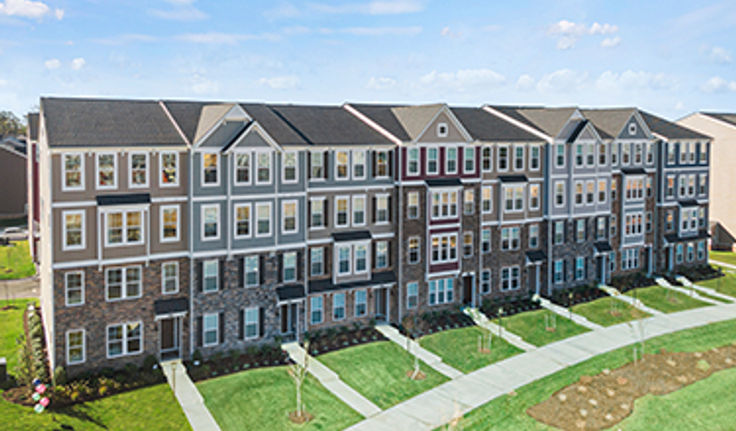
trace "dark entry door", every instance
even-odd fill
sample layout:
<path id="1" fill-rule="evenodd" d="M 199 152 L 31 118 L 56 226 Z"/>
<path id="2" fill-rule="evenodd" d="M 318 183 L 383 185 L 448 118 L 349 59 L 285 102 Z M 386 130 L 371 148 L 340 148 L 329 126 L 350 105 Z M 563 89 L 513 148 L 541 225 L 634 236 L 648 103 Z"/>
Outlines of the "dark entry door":
<path id="1" fill-rule="evenodd" d="M 386 293 L 386 288 L 378 288 L 374 289 L 375 311 L 375 318 L 378 320 L 385 320 L 387 316 Z"/>
<path id="2" fill-rule="evenodd" d="M 161 353 L 164 354 L 168 353 L 169 354 L 178 352 L 178 320 L 175 318 L 160 319 L 161 333 Z"/>
<path id="3" fill-rule="evenodd" d="M 473 286 L 473 275 L 467 275 L 463 277 L 463 304 L 466 305 L 471 306 L 473 301 L 473 292 L 472 294 Z"/>
<path id="4" fill-rule="evenodd" d="M 281 307 L 281 332 L 284 334 L 296 333 L 297 314 L 297 306 L 296 302 L 291 304 L 283 304 Z"/>

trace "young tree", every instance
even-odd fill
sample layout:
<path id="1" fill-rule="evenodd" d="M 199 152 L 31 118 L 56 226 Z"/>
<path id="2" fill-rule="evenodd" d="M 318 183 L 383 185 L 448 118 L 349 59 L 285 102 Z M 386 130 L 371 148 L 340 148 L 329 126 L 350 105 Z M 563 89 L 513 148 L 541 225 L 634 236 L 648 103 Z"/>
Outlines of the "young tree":
<path id="1" fill-rule="evenodd" d="M 404 328 L 407 333 L 407 351 L 413 354 L 414 358 L 414 368 L 411 377 L 412 380 L 416 379 L 420 372 L 420 365 L 418 355 L 418 349 L 411 349 L 411 340 L 415 338 L 415 334 L 417 327 L 416 315 L 411 316 L 406 316 L 403 323 Z"/>
<path id="2" fill-rule="evenodd" d="M 288 372 L 295 384 L 296 390 L 296 407 L 295 414 L 297 421 L 301 423 L 306 422 L 307 419 L 304 414 L 304 404 L 302 400 L 302 387 L 307 374 L 309 355 L 309 342 L 307 341 L 304 346 L 304 365 L 300 364 L 296 361 L 288 367 Z"/>

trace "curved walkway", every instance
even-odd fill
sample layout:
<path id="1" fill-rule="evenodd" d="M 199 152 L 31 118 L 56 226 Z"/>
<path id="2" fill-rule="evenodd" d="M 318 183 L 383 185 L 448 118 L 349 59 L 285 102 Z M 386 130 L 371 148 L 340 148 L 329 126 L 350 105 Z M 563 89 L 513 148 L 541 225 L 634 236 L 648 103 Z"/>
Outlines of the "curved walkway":
<path id="1" fill-rule="evenodd" d="M 354 431 L 361 430 L 391 431 L 396 429 L 431 430 L 451 421 L 455 416 L 464 414 L 499 396 L 568 367 L 596 356 L 641 341 L 637 334 L 642 329 L 645 339 L 713 323 L 736 318 L 736 304 L 725 304 L 714 306 L 704 307 L 668 314 L 659 314 L 639 321 L 625 323 L 596 330 L 565 339 L 504 360 L 445 383 L 377 414 L 349 428 Z"/>

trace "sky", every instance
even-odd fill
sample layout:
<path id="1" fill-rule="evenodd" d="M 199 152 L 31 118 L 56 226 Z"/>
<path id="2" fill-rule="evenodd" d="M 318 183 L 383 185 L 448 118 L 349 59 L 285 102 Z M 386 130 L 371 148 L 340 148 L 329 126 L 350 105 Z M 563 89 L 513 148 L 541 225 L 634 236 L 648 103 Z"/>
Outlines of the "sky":
<path id="1" fill-rule="evenodd" d="M 711 1 L 516 1 L 366 0 L 259 1 L 147 0 L 0 0 L 0 110 L 10 109 L 20 116 L 37 107 L 41 96 L 77 96 L 334 104 L 346 102 L 446 103 L 475 106 L 486 103 L 564 106 L 637 106 L 674 120 L 699 109 L 736 112 L 736 1 Z"/>

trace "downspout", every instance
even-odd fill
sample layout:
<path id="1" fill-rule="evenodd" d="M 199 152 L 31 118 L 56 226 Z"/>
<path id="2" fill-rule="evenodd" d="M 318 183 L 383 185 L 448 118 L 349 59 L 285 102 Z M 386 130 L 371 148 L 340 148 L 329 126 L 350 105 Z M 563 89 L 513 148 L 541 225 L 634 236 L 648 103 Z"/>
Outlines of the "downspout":
<path id="1" fill-rule="evenodd" d="M 398 182 L 399 188 L 397 201 L 398 203 L 398 218 L 397 222 L 398 226 L 398 234 L 397 243 L 398 251 L 397 255 L 398 267 L 398 284 L 397 289 L 398 319 L 397 323 L 401 324 L 403 317 L 403 305 L 402 301 L 404 297 L 402 294 L 403 278 L 402 270 L 403 248 L 402 246 L 403 242 L 403 194 L 402 171 L 403 166 L 402 161 L 402 147 L 397 145 L 397 155 L 396 160 L 398 165 L 394 171 Z"/>
<path id="2" fill-rule="evenodd" d="M 188 178 L 189 182 L 188 189 L 189 225 L 188 233 L 189 235 L 189 290 L 190 310 L 189 314 L 190 324 L 190 335 L 189 346 L 190 356 L 194 353 L 195 328 L 194 323 L 194 286 L 193 282 L 194 276 L 194 237 L 193 233 L 194 229 L 194 214 L 193 201 L 194 185 L 193 181 L 194 175 L 193 168 L 194 164 L 193 160 L 194 156 L 194 152 L 191 146 L 187 152 L 188 160 Z"/>

